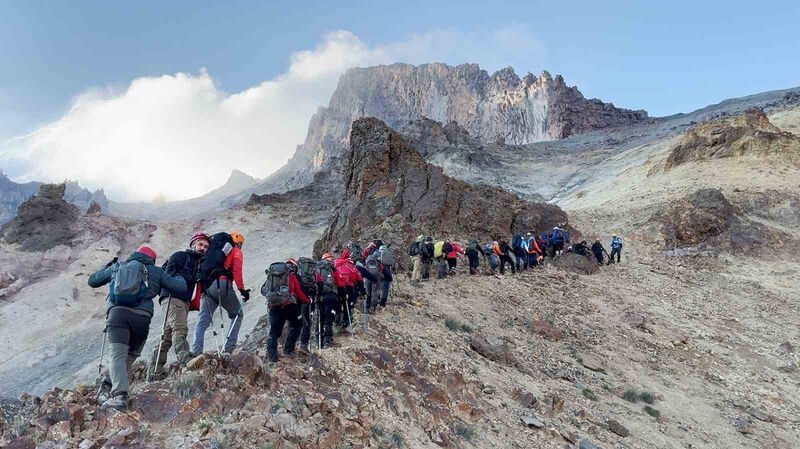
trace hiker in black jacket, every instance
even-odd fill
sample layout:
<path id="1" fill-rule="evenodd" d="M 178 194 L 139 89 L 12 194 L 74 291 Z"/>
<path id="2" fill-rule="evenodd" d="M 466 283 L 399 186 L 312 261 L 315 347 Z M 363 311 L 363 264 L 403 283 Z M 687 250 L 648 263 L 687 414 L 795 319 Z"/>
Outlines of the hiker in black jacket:
<path id="1" fill-rule="evenodd" d="M 421 252 L 422 274 L 421 276 L 423 280 L 428 280 L 430 277 L 430 271 L 431 265 L 433 261 L 434 251 L 434 247 L 433 240 L 431 236 L 427 236 L 424 241 L 421 247 Z"/>
<path id="2" fill-rule="evenodd" d="M 468 244 L 465 253 L 468 258 L 469 262 L 469 271 L 470 275 L 476 274 L 480 265 L 479 255 L 483 255 L 484 261 L 486 261 L 486 254 L 480 244 L 475 240 L 471 240 Z"/>
<path id="3" fill-rule="evenodd" d="M 597 238 L 591 247 L 592 252 L 597 260 L 598 264 L 603 265 L 604 255 L 607 251 L 603 246 L 599 238 Z"/>
<path id="4" fill-rule="evenodd" d="M 505 267 L 506 263 L 510 264 L 512 272 L 512 274 L 516 274 L 516 267 L 513 258 L 510 256 L 513 252 L 511 247 L 506 240 L 501 240 L 499 245 L 500 253 L 500 274 L 505 274 Z"/>

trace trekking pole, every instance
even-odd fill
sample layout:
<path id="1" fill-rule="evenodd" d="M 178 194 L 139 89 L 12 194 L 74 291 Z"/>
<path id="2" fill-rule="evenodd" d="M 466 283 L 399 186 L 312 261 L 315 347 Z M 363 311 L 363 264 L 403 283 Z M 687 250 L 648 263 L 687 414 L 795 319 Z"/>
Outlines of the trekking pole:
<path id="1" fill-rule="evenodd" d="M 151 379 L 151 375 L 155 374 L 155 371 L 158 366 L 160 362 L 160 356 L 161 350 L 163 346 L 164 339 L 168 316 L 170 311 L 172 297 L 171 293 L 168 298 L 168 305 L 166 309 L 160 342 L 157 351 L 156 355 L 156 359 L 153 366 L 148 370 L 146 381 L 149 383 Z"/>
<path id="2" fill-rule="evenodd" d="M 350 328 L 352 327 L 352 323 L 350 313 L 350 305 L 348 299 L 347 301 L 346 299 L 344 304 L 347 315 L 348 323 L 348 328 Z"/>
<path id="3" fill-rule="evenodd" d="M 226 342 L 228 338 L 229 339 L 232 332 L 238 320 L 242 310 L 242 306 L 240 304 L 240 308 L 239 311 L 233 321 L 226 336 Z"/>
<path id="4" fill-rule="evenodd" d="M 322 341 L 323 337 L 322 333 L 322 308 L 320 304 L 318 299 L 317 301 L 317 307 L 315 307 L 315 313 L 318 325 L 317 324 L 318 336 L 318 355 L 321 355 L 322 345 Z"/>
<path id="5" fill-rule="evenodd" d="M 102 374 L 102 368 L 104 355 L 104 351 L 106 343 L 107 335 L 107 330 L 108 326 L 106 325 L 103 329 L 102 334 L 103 332 L 103 338 L 101 348 L 100 361 L 98 367 L 98 376 Z"/>

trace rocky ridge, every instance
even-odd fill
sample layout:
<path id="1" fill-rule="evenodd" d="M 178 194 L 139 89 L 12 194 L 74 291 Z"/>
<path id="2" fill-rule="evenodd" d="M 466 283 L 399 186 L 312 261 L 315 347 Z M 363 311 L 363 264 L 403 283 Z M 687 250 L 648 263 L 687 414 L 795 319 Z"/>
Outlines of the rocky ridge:
<path id="1" fill-rule="evenodd" d="M 5 174 L 0 171 L 0 224 L 4 224 L 14 217 L 19 206 L 36 194 L 42 183 L 38 182 L 16 183 L 10 180 Z M 108 210 L 109 204 L 108 200 L 105 196 L 103 190 L 99 190 L 92 192 L 87 189 L 81 187 L 78 182 L 72 181 L 66 181 L 65 187 L 64 197 L 66 201 L 76 206 L 82 211 L 87 210 L 91 203 L 95 202 L 104 210 Z"/>
<path id="2" fill-rule="evenodd" d="M 466 240 L 475 238 L 483 240 L 488 239 L 510 238 L 512 234 L 532 230 L 543 230 L 568 224 L 568 217 L 558 206 L 542 203 L 530 203 L 513 194 L 496 187 L 474 186 L 444 175 L 441 168 L 430 164 L 396 132 L 378 119 L 364 118 L 353 122 L 351 138 L 351 150 L 343 163 L 344 197 L 335 210 L 329 227 L 320 241 L 315 244 L 315 253 L 321 253 L 351 240 L 366 241 L 379 237 L 396 246 L 405 244 L 420 234 Z"/>

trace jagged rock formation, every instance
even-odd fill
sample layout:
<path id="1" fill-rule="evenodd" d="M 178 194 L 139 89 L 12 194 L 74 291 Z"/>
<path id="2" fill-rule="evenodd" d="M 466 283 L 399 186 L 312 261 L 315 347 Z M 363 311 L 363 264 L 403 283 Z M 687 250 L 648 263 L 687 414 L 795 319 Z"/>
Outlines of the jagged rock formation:
<path id="1" fill-rule="evenodd" d="M 681 140 L 679 144 L 673 148 L 665 164 L 666 170 L 691 161 L 752 155 L 758 156 L 777 155 L 785 156 L 788 161 L 800 162 L 800 137 L 783 131 L 771 124 L 763 110 L 755 109 L 733 117 L 699 124 L 689 130 Z"/>
<path id="2" fill-rule="evenodd" d="M 510 144 L 522 144 L 544 140 L 561 139 L 574 134 L 602 128 L 640 122 L 647 118 L 646 112 L 621 109 L 600 101 L 585 99 L 576 87 L 568 87 L 561 76 L 553 77 L 545 71 L 539 77 L 529 74 L 520 79 L 510 67 L 490 75 L 475 64 L 452 66 L 437 63 L 417 66 L 403 64 L 351 69 L 342 76 L 328 106 L 322 108 L 312 117 L 306 139 L 286 166 L 267 181 L 284 190 L 304 184 L 333 157 L 344 154 L 347 148 L 351 122 L 361 117 L 377 117 L 396 129 L 405 122 L 427 117 L 443 123 L 456 122 L 471 135 L 484 142 L 502 142 Z"/>
<path id="3" fill-rule="evenodd" d="M 102 214 L 102 209 L 98 203 L 94 201 L 92 201 L 89 207 L 86 211 L 86 214 Z"/>
<path id="4" fill-rule="evenodd" d="M 20 205 L 15 218 L 3 226 L 2 235 L 6 242 L 14 244 L 20 244 L 20 248 L 26 251 L 43 251 L 68 242 L 76 235 L 77 231 L 75 225 L 80 213 L 78 207 L 66 202 L 63 197 L 67 186 L 63 184 L 42 184 L 35 196 Z"/>
<path id="5" fill-rule="evenodd" d="M 441 168 L 426 163 L 420 154 L 398 134 L 381 121 L 373 118 L 362 118 L 352 124 L 351 148 L 343 169 L 345 188 L 344 199 L 339 205 L 324 236 L 315 246 L 315 252 L 320 252 L 353 239 L 361 241 L 380 237 L 391 243 L 404 245 L 420 233 L 453 238 L 510 238 L 511 234 L 533 229 L 540 230 L 568 223 L 567 215 L 556 205 L 540 203 L 530 203 L 504 190 L 494 187 L 471 185 L 444 175 Z"/>
<path id="6" fill-rule="evenodd" d="M 16 213 L 18 207 L 24 202 L 34 196 L 42 184 L 38 182 L 18 183 L 13 182 L 0 170 L 0 224 L 5 223 L 12 219 Z M 67 181 L 65 189 L 64 199 L 68 202 L 75 205 L 82 210 L 86 210 L 90 205 L 92 201 L 97 202 L 103 209 L 107 210 L 108 206 L 108 200 L 105 196 L 103 190 L 92 192 L 87 189 L 81 187 L 78 182 L 72 181 Z"/>

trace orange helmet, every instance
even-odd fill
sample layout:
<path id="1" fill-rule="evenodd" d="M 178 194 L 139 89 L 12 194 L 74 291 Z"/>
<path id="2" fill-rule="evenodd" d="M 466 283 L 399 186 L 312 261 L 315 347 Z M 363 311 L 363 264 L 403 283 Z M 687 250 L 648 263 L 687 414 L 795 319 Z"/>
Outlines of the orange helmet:
<path id="1" fill-rule="evenodd" d="M 292 265 L 297 266 L 297 262 L 294 258 L 290 258 L 284 263 Z"/>
<path id="2" fill-rule="evenodd" d="M 322 259 L 330 260 L 334 259 L 333 255 L 330 253 L 324 253 L 322 257 Z"/>
<path id="3" fill-rule="evenodd" d="M 230 235 L 232 239 L 235 244 L 242 245 L 244 242 L 244 237 L 242 234 L 235 232 L 231 232 Z"/>

